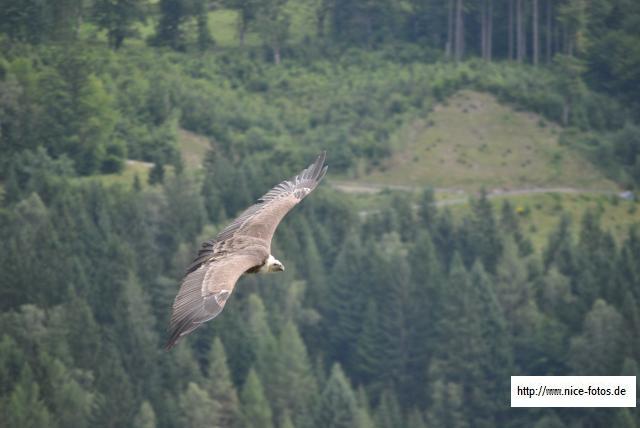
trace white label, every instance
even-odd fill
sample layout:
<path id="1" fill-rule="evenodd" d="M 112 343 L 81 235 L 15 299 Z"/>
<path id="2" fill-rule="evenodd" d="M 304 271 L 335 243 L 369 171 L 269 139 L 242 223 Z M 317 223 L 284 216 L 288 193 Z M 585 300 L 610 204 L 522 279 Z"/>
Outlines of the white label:
<path id="1" fill-rule="evenodd" d="M 636 407 L 636 376 L 511 376 L 511 407 Z"/>

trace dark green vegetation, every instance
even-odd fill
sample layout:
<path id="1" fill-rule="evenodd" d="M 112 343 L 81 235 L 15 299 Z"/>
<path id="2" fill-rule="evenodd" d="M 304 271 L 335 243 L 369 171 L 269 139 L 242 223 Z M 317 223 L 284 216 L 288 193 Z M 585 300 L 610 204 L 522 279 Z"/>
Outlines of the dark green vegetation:
<path id="1" fill-rule="evenodd" d="M 638 204 L 606 196 L 592 197 L 593 207 L 582 214 L 581 196 L 504 199 L 492 206 L 482 195 L 467 206 L 436 207 L 428 189 L 415 199 L 401 192 L 372 196 L 377 208 L 362 216 L 359 197 L 337 192 L 325 183 L 284 221 L 275 237 L 273 253 L 288 266 L 286 274 L 242 278 L 224 313 L 167 354 L 161 351 L 170 309 L 181 276 L 199 244 L 277 181 L 301 169 L 321 148 L 329 151 L 330 176 L 359 177 L 376 174 L 402 150 L 393 137 L 416 119 L 447 121 L 432 109 L 463 89 L 490 93 L 500 102 L 541 116 L 540 126 L 554 129 L 562 146 L 555 152 L 597 175 L 598 183 L 635 189 L 640 182 L 639 69 L 640 3 L 631 0 L 499 1 L 426 0 L 422 1 L 236 0 L 221 4 L 200 0 L 106 0 L 22 1 L 0 0 L 0 180 L 3 190 L 0 218 L 0 422 L 6 426 L 113 427 L 391 427 L 596 426 L 636 427 L 640 420 L 635 409 L 528 410 L 508 408 L 510 375 L 637 375 L 640 358 L 640 230 L 621 226 L 615 212 L 626 210 L 625 224 L 633 220 Z M 577 167 L 560 175 L 578 187 L 584 177 Z M 545 141 L 534 177 L 544 177 Z M 204 168 L 196 167 L 204 152 Z"/>

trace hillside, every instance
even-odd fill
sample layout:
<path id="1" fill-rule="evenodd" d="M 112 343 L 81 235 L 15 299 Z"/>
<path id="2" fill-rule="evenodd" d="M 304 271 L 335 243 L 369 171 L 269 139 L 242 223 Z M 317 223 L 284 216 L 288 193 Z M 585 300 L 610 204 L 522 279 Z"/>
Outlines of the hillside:
<path id="1" fill-rule="evenodd" d="M 558 139 L 561 128 L 536 114 L 518 111 L 512 107 L 499 103 L 493 95 L 464 89 L 437 106 L 426 117 L 411 121 L 400 129 L 391 137 L 393 153 L 390 159 L 384 162 L 382 167 L 352 181 L 356 184 L 405 185 L 476 191 L 483 187 L 489 190 L 497 188 L 512 189 L 569 187 L 596 190 L 616 190 L 616 184 L 609 180 L 579 153 L 559 144 Z"/>

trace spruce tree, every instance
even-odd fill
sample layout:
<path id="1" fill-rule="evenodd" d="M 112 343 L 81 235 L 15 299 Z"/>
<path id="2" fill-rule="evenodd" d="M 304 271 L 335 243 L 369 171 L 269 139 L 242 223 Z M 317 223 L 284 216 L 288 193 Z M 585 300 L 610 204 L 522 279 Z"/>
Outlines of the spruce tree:
<path id="1" fill-rule="evenodd" d="M 190 382 L 187 387 L 186 391 L 180 394 L 179 400 L 179 404 L 181 415 L 182 426 L 189 427 L 206 427 L 219 425 L 218 419 L 219 415 L 220 405 L 209 396 L 208 393 L 194 382 Z"/>
<path id="2" fill-rule="evenodd" d="M 317 404 L 318 406 L 316 413 L 316 426 L 328 428 L 350 428 L 354 426 L 358 417 L 358 408 L 355 396 L 353 391 L 339 364 L 335 363 L 332 368 L 330 376 Z"/>
<path id="3" fill-rule="evenodd" d="M 53 391 L 48 401 L 53 404 L 53 411 L 60 426 L 79 428 L 90 427 L 94 418 L 94 412 L 99 399 L 93 387 L 93 373 L 76 369 L 71 371 L 59 360 L 46 355 L 41 357 L 48 379 L 48 383 Z"/>
<path id="4" fill-rule="evenodd" d="M 147 400 L 144 400 L 141 405 L 139 410 L 134 419 L 133 423 L 136 428 L 156 428 L 157 424 L 156 420 L 156 416 L 152 406 Z"/>
<path id="5" fill-rule="evenodd" d="M 37 383 L 33 380 L 33 375 L 30 368 L 25 365 L 20 373 L 18 381 L 10 394 L 6 399 L 6 404 L 3 405 L 3 421 L 7 427 L 45 427 L 50 425 L 53 421 L 52 417 L 40 396 L 40 389 Z"/>
<path id="6" fill-rule="evenodd" d="M 142 390 L 157 392 L 160 382 L 157 363 L 159 355 L 158 350 L 158 344 L 159 340 L 154 329 L 149 327 L 156 325 L 155 317 L 153 317 L 148 299 L 144 293 L 137 278 L 131 274 L 122 288 L 122 294 L 118 299 L 118 304 L 114 311 L 116 320 L 116 329 L 123 363 L 132 380 L 142 383 L 135 385 Z M 136 352 L 127 352 L 134 348 Z"/>
<path id="7" fill-rule="evenodd" d="M 278 348 L 277 341 L 272 333 L 267 321 L 267 314 L 263 302 L 257 294 L 250 294 L 247 308 L 248 320 L 248 341 L 253 344 L 253 358 L 255 369 L 260 378 L 261 382 L 267 390 L 272 390 L 277 383 L 275 371 L 278 359 Z"/>
<path id="8" fill-rule="evenodd" d="M 409 342 L 407 369 L 410 374 L 409 382 L 406 388 L 406 399 L 416 404 L 425 402 L 426 367 L 430 358 L 434 351 L 436 340 L 436 326 L 441 316 L 441 304 L 446 284 L 439 259 L 429 232 L 421 229 L 416 235 L 414 244 L 409 248 L 408 261 L 411 268 L 411 278 L 406 316 Z"/>
<path id="9" fill-rule="evenodd" d="M 375 416 L 376 426 L 379 428 L 390 428 L 403 427 L 404 425 L 403 417 L 401 407 L 395 394 L 392 390 L 388 389 L 381 394 L 378 406 L 375 412 Z"/>
<path id="10" fill-rule="evenodd" d="M 428 187 L 423 190 L 419 203 L 418 212 L 418 218 L 421 225 L 425 228 L 429 230 L 433 230 L 437 217 L 437 211 L 435 203 L 434 190 L 430 187 Z"/>
<path id="11" fill-rule="evenodd" d="M 362 327 L 362 319 L 366 302 L 361 298 L 362 294 L 361 290 L 366 286 L 362 273 L 368 271 L 368 262 L 371 262 L 369 255 L 365 253 L 364 249 L 356 234 L 352 233 L 345 239 L 344 244 L 339 254 L 331 276 L 335 279 L 329 282 L 328 302 L 323 311 L 323 326 L 326 330 L 328 345 L 327 353 L 334 359 L 348 365 L 353 355 L 358 336 Z"/>
<path id="12" fill-rule="evenodd" d="M 414 408 L 409 411 L 407 418 L 407 425 L 406 423 L 407 428 L 428 428 L 425 421 L 424 416 L 421 411 L 416 408 Z"/>
<path id="13" fill-rule="evenodd" d="M 553 263 L 558 268 L 560 272 L 570 277 L 575 276 L 576 270 L 575 264 L 574 245 L 570 230 L 571 222 L 569 215 L 563 214 L 557 227 L 549 236 L 547 245 L 543 252 L 544 268 L 549 269 Z"/>
<path id="14" fill-rule="evenodd" d="M 286 410 L 290 413 L 292 421 L 297 428 L 311 427 L 313 423 L 312 414 L 314 401 L 317 397 L 318 391 L 316 383 L 309 360 L 306 348 L 294 323 L 290 321 L 282 329 L 279 339 L 279 357 L 277 361 L 275 381 L 276 388 L 272 390 L 273 396 L 271 400 L 274 404 L 274 410 L 282 416 Z"/>
<path id="15" fill-rule="evenodd" d="M 503 250 L 491 202 L 489 201 L 485 190 L 483 188 L 480 198 L 472 204 L 473 214 L 473 219 L 471 223 L 472 233 L 472 238 L 475 256 L 480 258 L 488 272 L 495 273 L 498 261 L 501 255 Z"/>
<path id="16" fill-rule="evenodd" d="M 593 308 L 585 315 L 582 334 L 571 339 L 571 365 L 575 373 L 588 373 L 592 375 L 610 376 L 619 374 L 623 356 L 622 352 L 623 342 L 623 319 L 616 309 L 601 299 L 594 301 Z"/>
<path id="17" fill-rule="evenodd" d="M 221 405 L 218 414 L 218 419 L 221 428 L 229 428 L 234 427 L 239 416 L 239 403 L 236 391 L 227 366 L 227 358 L 223 344 L 219 337 L 216 337 L 211 347 L 208 358 L 207 379 L 208 377 L 207 390 L 211 398 Z"/>
<path id="18" fill-rule="evenodd" d="M 380 352 L 384 350 L 383 345 L 382 329 L 380 325 L 380 313 L 374 298 L 369 298 L 364 317 L 362 331 L 358 337 L 354 356 L 355 360 L 355 372 L 358 381 L 368 384 L 378 381 L 378 376 L 382 371 L 384 362 L 385 354 Z"/>
<path id="19" fill-rule="evenodd" d="M 245 428 L 261 427 L 268 428 L 273 428 L 272 416 L 272 412 L 263 389 L 262 383 L 255 370 L 250 369 L 246 380 L 241 392 L 242 412 L 242 421 L 241 426 Z"/>

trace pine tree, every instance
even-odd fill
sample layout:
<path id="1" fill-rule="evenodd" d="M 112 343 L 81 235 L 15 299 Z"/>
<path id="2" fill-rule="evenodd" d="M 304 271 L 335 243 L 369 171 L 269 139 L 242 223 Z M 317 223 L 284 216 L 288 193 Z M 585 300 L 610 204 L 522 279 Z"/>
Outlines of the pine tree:
<path id="1" fill-rule="evenodd" d="M 42 357 L 52 390 L 55 391 L 49 399 L 53 406 L 53 412 L 60 426 L 76 428 L 90 427 L 94 417 L 94 411 L 98 402 L 97 394 L 93 390 L 93 376 L 91 372 L 76 369 L 71 371 L 60 361 L 47 356 Z"/>
<path id="2" fill-rule="evenodd" d="M 221 428 L 227 428 L 234 427 L 239 416 L 239 403 L 236 391 L 229 372 L 225 350 L 222 342 L 219 337 L 216 337 L 209 352 L 207 375 L 208 380 L 207 385 L 207 390 L 211 398 L 215 401 L 220 404 L 220 408 L 217 419 Z"/>
<path id="3" fill-rule="evenodd" d="M 159 340 L 154 330 L 148 327 L 156 325 L 147 297 L 144 293 L 138 280 L 131 274 L 122 288 L 122 295 L 119 297 L 117 307 L 114 311 L 116 320 L 116 329 L 123 362 L 124 366 L 132 380 L 143 381 L 137 387 L 143 390 L 156 392 L 160 383 L 160 378 L 157 370 L 158 350 L 158 344 Z M 136 349 L 135 353 L 127 352 L 131 349 Z"/>
<path id="4" fill-rule="evenodd" d="M 597 297 L 602 296 L 612 301 L 623 298 L 616 291 L 614 279 L 614 263 L 617 251 L 613 239 L 601 230 L 599 216 L 591 210 L 587 210 L 583 216 L 579 240 L 576 249 L 577 276 L 574 281 L 575 293 L 578 298 L 578 304 L 582 306 L 582 311 L 586 311 L 593 303 Z"/>
<path id="5" fill-rule="evenodd" d="M 616 309 L 599 298 L 594 303 L 590 312 L 585 316 L 582 334 L 571 339 L 571 365 L 576 373 L 588 373 L 592 375 L 615 375 L 619 373 L 622 361 L 623 329 L 623 319 Z"/>
<path id="6" fill-rule="evenodd" d="M 430 230 L 433 230 L 437 217 L 437 210 L 435 205 L 435 201 L 434 192 L 432 188 L 428 187 L 424 189 L 419 202 L 418 215 L 419 220 L 422 226 Z"/>
<path id="7" fill-rule="evenodd" d="M 160 162 L 155 162 L 152 168 L 149 173 L 148 179 L 148 183 L 151 185 L 164 182 L 164 164 Z"/>
<path id="8" fill-rule="evenodd" d="M 273 391 L 272 401 L 277 414 L 284 415 L 285 410 L 290 412 L 292 422 L 299 428 L 309 427 L 313 426 L 312 414 L 314 401 L 318 394 L 317 386 L 308 357 L 306 348 L 294 323 L 290 321 L 282 329 L 279 339 L 279 356 L 276 367 L 276 374 L 275 379 L 276 387 Z"/>
<path id="9" fill-rule="evenodd" d="M 414 237 L 415 223 L 413 204 L 411 199 L 405 195 L 395 194 L 391 203 L 396 213 L 396 217 L 398 224 L 395 230 L 399 232 L 403 241 L 410 241 Z"/>
<path id="10" fill-rule="evenodd" d="M 283 417 L 281 419 L 281 423 L 279 424 L 279 428 L 295 428 L 295 427 L 288 412 L 285 412 Z"/>
<path id="11" fill-rule="evenodd" d="M 473 248 L 474 256 L 479 257 L 488 272 L 495 273 L 498 261 L 502 253 L 502 243 L 499 236 L 496 222 L 491 203 L 488 199 L 485 189 L 483 189 L 479 199 L 472 204 L 473 212 L 473 216 L 470 224 L 472 233 L 471 238 Z"/>
<path id="12" fill-rule="evenodd" d="M 123 366 L 115 344 L 113 342 L 113 335 L 107 334 L 104 346 L 99 350 L 99 357 L 98 366 L 100 369 L 96 375 L 96 388 L 99 392 L 102 398 L 98 401 L 99 405 L 97 409 L 97 422 L 98 426 L 112 427 L 129 426 L 137 410 L 134 406 L 135 391 Z"/>
<path id="13" fill-rule="evenodd" d="M 354 426 L 358 416 L 358 408 L 355 396 L 353 391 L 339 364 L 336 363 L 332 368 L 330 377 L 320 397 L 316 414 L 316 426 L 328 428 L 350 428 Z"/>
<path id="14" fill-rule="evenodd" d="M 366 304 L 361 297 L 361 287 L 365 286 L 362 272 L 368 272 L 367 262 L 372 262 L 371 258 L 364 251 L 362 245 L 356 234 L 351 234 L 345 240 L 343 247 L 340 252 L 332 272 L 333 281 L 329 281 L 329 290 L 328 301 L 323 311 L 324 328 L 326 329 L 328 345 L 328 352 L 332 359 L 347 365 L 352 357 L 362 325 L 362 318 Z"/>
<path id="15" fill-rule="evenodd" d="M 474 264 L 471 275 L 467 273 L 459 257 L 454 255 L 446 293 L 443 302 L 443 315 L 438 327 L 438 336 L 440 340 L 435 357 L 431 362 L 429 376 L 436 376 L 431 381 L 442 382 L 431 391 L 434 402 L 449 394 L 448 388 L 460 388 L 461 398 L 465 404 L 461 420 L 469 421 L 473 419 L 475 426 L 495 426 L 501 407 L 494 405 L 508 389 L 508 385 L 511 360 L 507 329 L 494 291 L 480 263 Z M 432 417 L 442 423 L 440 412 L 450 412 L 450 410 L 441 409 L 432 411 Z"/>
<path id="16" fill-rule="evenodd" d="M 278 346 L 277 341 L 273 335 L 267 321 L 267 314 L 263 302 L 257 294 L 250 294 L 247 307 L 248 337 L 249 342 L 253 344 L 254 362 L 255 369 L 260 378 L 261 382 L 267 390 L 271 391 L 277 383 L 275 372 L 277 366 L 278 356 Z"/>
<path id="17" fill-rule="evenodd" d="M 358 337 L 355 352 L 355 371 L 358 381 L 368 384 L 378 380 L 378 376 L 382 371 L 385 355 L 379 353 L 383 349 L 381 345 L 383 341 L 382 338 L 382 330 L 380 324 L 379 310 L 374 299 L 369 297 L 364 317 L 362 332 Z"/>
<path id="18" fill-rule="evenodd" d="M 51 425 L 53 419 L 40 397 L 40 389 L 38 385 L 34 380 L 31 370 L 26 364 L 21 370 L 19 379 L 13 390 L 7 398 L 6 405 L 3 410 L 3 422 L 8 427 L 45 427 Z"/>
<path id="19" fill-rule="evenodd" d="M 16 374 L 21 372 L 26 358 L 25 354 L 12 337 L 5 334 L 4 333 L 0 341 L 0 396 L 7 396 L 12 390 L 14 385 L 18 380 Z"/>
<path id="20" fill-rule="evenodd" d="M 477 426 L 495 426 L 500 419 L 500 413 L 503 409 L 498 403 L 507 398 L 512 366 L 511 345 L 509 341 L 509 332 L 493 284 L 480 263 L 476 263 L 473 267 L 471 273 L 471 294 L 472 308 L 467 315 L 471 318 L 470 322 L 476 326 L 477 333 L 475 338 L 478 342 L 469 342 L 478 347 L 473 351 L 477 353 L 469 358 L 479 367 L 473 373 L 477 378 L 470 384 L 471 396 L 468 404 Z"/>
<path id="21" fill-rule="evenodd" d="M 156 416 L 152 406 L 148 401 L 144 400 L 141 405 L 139 410 L 134 419 L 134 426 L 137 428 L 156 428 Z"/>
<path id="22" fill-rule="evenodd" d="M 442 379 L 438 379 L 430 383 L 431 395 L 430 406 L 427 413 L 428 426 L 436 428 L 468 428 L 470 425 L 464 414 L 464 402 L 462 386 L 454 382 L 447 382 Z M 429 377 L 435 377 L 438 370 L 438 364 L 431 363 L 430 371 L 433 375 Z"/>
<path id="23" fill-rule="evenodd" d="M 440 214 L 437 219 L 435 229 L 432 233 L 432 238 L 441 260 L 441 264 L 445 270 L 449 269 L 456 247 L 456 234 L 455 227 L 452 220 L 452 212 L 446 207 Z"/>
<path id="24" fill-rule="evenodd" d="M 265 396 L 262 384 L 255 370 L 251 369 L 249 372 L 241 393 L 242 411 L 242 427 L 247 428 L 260 427 L 269 428 L 273 428 L 271 408 Z"/>
<path id="25" fill-rule="evenodd" d="M 179 405 L 182 417 L 182 426 L 198 428 L 203 427 L 218 426 L 218 421 L 220 405 L 209 396 L 205 390 L 201 388 L 195 382 L 190 382 L 187 387 L 186 391 L 179 395 Z"/>
<path id="26" fill-rule="evenodd" d="M 411 270 L 412 279 L 410 285 L 407 313 L 407 325 L 410 345 L 407 365 L 407 369 L 410 374 L 409 384 L 406 389 L 406 399 L 416 404 L 425 402 L 426 367 L 435 347 L 433 343 L 437 340 L 435 327 L 442 316 L 441 311 L 441 304 L 446 284 L 439 259 L 428 231 L 419 231 L 416 237 L 414 245 L 409 249 L 408 260 Z"/>
<path id="27" fill-rule="evenodd" d="M 409 411 L 407 418 L 407 425 L 406 423 L 407 428 L 427 428 L 427 426 L 423 414 L 416 408 L 414 408 Z"/>
<path id="28" fill-rule="evenodd" d="M 389 387 L 394 385 L 405 393 L 409 393 L 407 386 L 412 381 L 411 374 L 407 369 L 410 351 L 409 321 L 407 317 L 409 312 L 411 287 L 410 286 L 410 278 L 411 274 L 402 245 L 399 240 L 395 241 L 387 239 L 383 248 L 385 252 L 375 266 L 370 267 L 372 288 L 378 299 L 378 308 L 382 308 L 379 314 L 380 320 L 381 340 L 378 344 L 378 349 L 377 353 L 381 354 L 382 367 L 380 372 L 375 376 L 379 387 Z M 405 399 L 404 395 L 401 399 Z"/>
<path id="29" fill-rule="evenodd" d="M 376 428 L 376 425 L 371 414 L 372 413 L 367 394 L 364 388 L 361 385 L 356 392 L 356 398 L 358 406 L 358 412 L 356 421 L 355 426 L 358 428 Z"/>
<path id="30" fill-rule="evenodd" d="M 396 396 L 392 390 L 386 389 L 381 395 L 379 404 L 375 412 L 375 416 L 376 426 L 380 428 L 392 428 L 404 426 L 403 415 L 398 401 Z"/>

